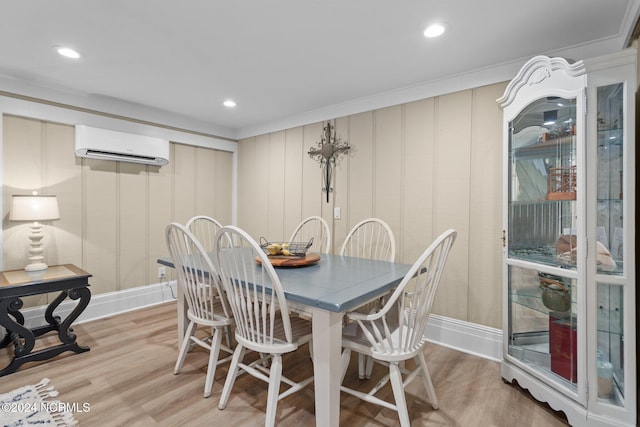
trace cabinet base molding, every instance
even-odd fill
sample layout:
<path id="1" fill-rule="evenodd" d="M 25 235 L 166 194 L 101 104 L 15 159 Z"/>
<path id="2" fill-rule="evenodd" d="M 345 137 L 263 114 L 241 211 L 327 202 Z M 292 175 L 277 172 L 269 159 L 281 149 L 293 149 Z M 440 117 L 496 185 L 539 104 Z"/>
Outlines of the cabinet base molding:
<path id="1" fill-rule="evenodd" d="M 636 426 L 635 422 L 626 423 L 618 418 L 612 418 L 588 412 L 582 405 L 532 376 L 515 366 L 504 362 L 501 366 L 501 376 L 505 382 L 510 383 L 516 382 L 520 388 L 527 390 L 536 400 L 548 404 L 553 410 L 564 412 L 570 425 L 576 427 L 628 427 Z"/>

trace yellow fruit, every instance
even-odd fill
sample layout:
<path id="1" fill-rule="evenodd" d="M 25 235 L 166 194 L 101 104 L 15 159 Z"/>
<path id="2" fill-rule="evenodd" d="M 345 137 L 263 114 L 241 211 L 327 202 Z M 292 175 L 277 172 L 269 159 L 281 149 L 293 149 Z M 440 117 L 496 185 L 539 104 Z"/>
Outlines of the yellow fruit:
<path id="1" fill-rule="evenodd" d="M 269 244 L 267 247 L 267 249 L 270 255 L 276 255 L 281 252 L 282 246 L 279 244 L 274 244 Z"/>
<path id="2" fill-rule="evenodd" d="M 282 249 L 281 253 L 286 256 L 290 256 L 293 254 L 287 249 Z"/>

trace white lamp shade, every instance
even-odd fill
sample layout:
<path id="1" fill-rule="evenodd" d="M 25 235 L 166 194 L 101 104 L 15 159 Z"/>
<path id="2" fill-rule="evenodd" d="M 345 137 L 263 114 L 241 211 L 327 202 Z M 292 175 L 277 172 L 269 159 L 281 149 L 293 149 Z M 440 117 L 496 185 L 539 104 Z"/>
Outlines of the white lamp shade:
<path id="1" fill-rule="evenodd" d="M 39 221 L 59 219 L 60 218 L 58 205 L 56 196 L 52 195 L 12 195 L 12 205 L 9 219 L 13 221 Z"/>

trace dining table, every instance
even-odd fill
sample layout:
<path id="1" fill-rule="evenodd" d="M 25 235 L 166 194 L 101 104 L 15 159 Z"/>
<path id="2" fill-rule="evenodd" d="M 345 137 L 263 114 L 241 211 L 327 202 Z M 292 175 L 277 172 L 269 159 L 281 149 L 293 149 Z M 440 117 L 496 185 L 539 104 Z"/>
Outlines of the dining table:
<path id="1" fill-rule="evenodd" d="M 315 406 L 316 426 L 339 426 L 340 400 L 341 356 L 341 343 L 344 314 L 386 293 L 397 286 L 412 266 L 406 264 L 321 253 L 318 261 L 309 265 L 276 268 L 289 308 L 308 313 L 311 317 L 312 324 Z M 185 303 L 178 285 L 178 326 L 179 344 L 183 338 L 187 323 Z M 158 264 L 174 268 L 171 257 L 157 259 Z"/>

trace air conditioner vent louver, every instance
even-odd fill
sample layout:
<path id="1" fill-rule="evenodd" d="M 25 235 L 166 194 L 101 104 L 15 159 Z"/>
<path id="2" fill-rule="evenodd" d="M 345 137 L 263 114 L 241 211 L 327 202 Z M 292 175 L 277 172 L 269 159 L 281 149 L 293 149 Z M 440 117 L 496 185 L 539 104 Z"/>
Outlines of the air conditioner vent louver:
<path id="1" fill-rule="evenodd" d="M 76 125 L 75 152 L 76 156 L 104 160 L 110 160 L 162 166 L 169 163 L 169 142 L 164 139 L 96 128 L 80 125 Z"/>
<path id="2" fill-rule="evenodd" d="M 131 159 L 131 161 L 140 161 L 156 163 L 158 158 L 139 155 L 129 154 L 119 154 L 119 156 L 124 158 Z M 108 152 L 96 150 L 92 150 L 88 149 L 86 153 L 87 157 L 100 158 L 110 159 L 113 154 Z"/>

